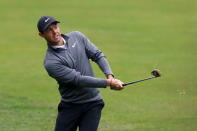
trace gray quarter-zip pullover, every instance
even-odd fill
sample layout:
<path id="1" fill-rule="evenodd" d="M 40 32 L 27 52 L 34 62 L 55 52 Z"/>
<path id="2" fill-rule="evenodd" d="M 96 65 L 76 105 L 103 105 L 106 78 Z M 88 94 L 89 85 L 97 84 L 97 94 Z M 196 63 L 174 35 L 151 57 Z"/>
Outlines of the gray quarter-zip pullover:
<path id="1" fill-rule="evenodd" d="M 79 103 L 85 103 L 102 99 L 98 88 L 106 88 L 106 79 L 96 78 L 95 77 L 93 70 L 90 63 L 89 59 L 97 63 L 106 76 L 110 74 L 113 74 L 109 65 L 103 53 L 93 44 L 87 39 L 85 35 L 77 31 L 74 31 L 62 36 L 66 41 L 65 48 L 60 48 L 54 49 L 49 45 L 45 56 L 44 65 L 49 75 L 54 78 L 58 82 L 59 86 L 59 90 L 62 100 L 66 102 Z"/>

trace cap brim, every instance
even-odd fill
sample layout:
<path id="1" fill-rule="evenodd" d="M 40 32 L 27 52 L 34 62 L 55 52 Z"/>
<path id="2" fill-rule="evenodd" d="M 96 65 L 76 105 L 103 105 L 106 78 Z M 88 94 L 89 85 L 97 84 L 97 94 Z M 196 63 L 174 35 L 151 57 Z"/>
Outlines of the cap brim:
<path id="1" fill-rule="evenodd" d="M 50 21 L 48 24 L 47 23 L 43 29 L 44 32 L 48 27 L 49 26 L 54 23 L 61 23 L 58 21 Z"/>

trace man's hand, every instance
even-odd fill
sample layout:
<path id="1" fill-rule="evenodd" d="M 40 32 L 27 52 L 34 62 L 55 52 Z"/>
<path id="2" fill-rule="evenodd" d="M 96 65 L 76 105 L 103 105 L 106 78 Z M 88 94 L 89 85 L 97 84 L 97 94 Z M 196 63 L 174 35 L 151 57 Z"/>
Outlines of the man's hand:
<path id="1" fill-rule="evenodd" d="M 111 89 L 116 90 L 121 90 L 125 88 L 121 85 L 124 83 L 117 79 L 107 79 L 107 85 L 111 87 Z"/>

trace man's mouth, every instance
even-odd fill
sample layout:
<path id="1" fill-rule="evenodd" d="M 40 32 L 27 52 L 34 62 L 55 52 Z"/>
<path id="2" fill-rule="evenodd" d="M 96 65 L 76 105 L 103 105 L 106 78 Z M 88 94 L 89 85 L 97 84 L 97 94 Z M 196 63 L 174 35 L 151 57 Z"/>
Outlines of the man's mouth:
<path id="1" fill-rule="evenodd" d="M 55 39 L 59 39 L 59 35 L 55 35 L 54 37 Z"/>

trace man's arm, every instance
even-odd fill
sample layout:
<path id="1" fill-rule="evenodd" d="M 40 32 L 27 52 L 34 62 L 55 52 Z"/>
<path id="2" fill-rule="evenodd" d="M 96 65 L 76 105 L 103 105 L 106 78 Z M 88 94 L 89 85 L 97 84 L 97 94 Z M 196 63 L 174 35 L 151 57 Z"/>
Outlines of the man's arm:
<path id="1" fill-rule="evenodd" d="M 101 70 L 102 70 L 106 77 L 106 78 L 110 78 L 109 79 L 114 77 L 114 76 L 111 69 L 109 64 L 106 58 L 105 57 L 101 57 L 100 59 L 95 62 L 99 65 L 99 66 Z"/>
<path id="2" fill-rule="evenodd" d="M 106 86 L 110 86 L 112 90 L 113 89 L 116 90 L 120 90 L 124 88 L 121 81 L 114 79 L 104 79 L 87 76 L 84 76 L 79 73 L 81 72 L 78 72 L 75 70 L 63 65 L 59 62 L 56 60 L 48 60 L 46 61 L 45 61 L 44 65 L 49 75 L 54 78 L 58 81 L 63 82 L 61 83 L 71 84 L 80 87 L 88 87 L 103 88 L 101 87 L 105 88 Z"/>
<path id="3" fill-rule="evenodd" d="M 85 76 L 81 75 L 81 73 L 76 71 L 75 69 L 72 69 L 64 65 L 60 62 L 57 60 L 49 60 L 45 61 L 44 65 L 49 75 L 54 78 L 58 81 L 63 83 L 70 84 L 80 87 L 101 87 L 105 88 L 107 85 L 106 79 L 97 78 L 89 76 Z"/>
<path id="4" fill-rule="evenodd" d="M 78 32 L 78 36 L 79 34 L 81 39 L 82 37 L 82 40 L 85 46 L 86 53 L 88 57 L 88 58 L 92 59 L 92 61 L 96 62 L 99 66 L 100 68 L 107 78 L 110 77 L 108 78 L 112 78 L 113 76 L 113 74 L 108 62 L 103 53 L 92 43 L 91 42 L 87 37 L 80 32 Z"/>

